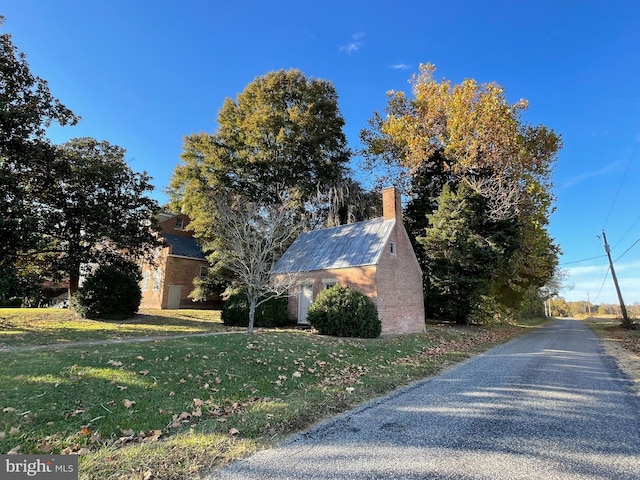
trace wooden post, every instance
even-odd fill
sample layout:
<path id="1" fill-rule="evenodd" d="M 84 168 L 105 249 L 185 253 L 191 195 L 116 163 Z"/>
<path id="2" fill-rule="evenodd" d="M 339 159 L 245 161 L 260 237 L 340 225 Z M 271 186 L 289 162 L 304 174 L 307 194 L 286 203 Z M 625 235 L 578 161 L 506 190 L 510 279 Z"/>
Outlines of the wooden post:
<path id="1" fill-rule="evenodd" d="M 623 320 L 623 325 L 626 329 L 631 327 L 631 322 L 628 316 L 627 312 L 618 283 L 610 253 L 610 248 L 607 242 L 606 236 L 604 230 L 602 230 L 603 235 L 605 250 L 607 254 L 614 283 L 619 301 L 621 309 Z"/>

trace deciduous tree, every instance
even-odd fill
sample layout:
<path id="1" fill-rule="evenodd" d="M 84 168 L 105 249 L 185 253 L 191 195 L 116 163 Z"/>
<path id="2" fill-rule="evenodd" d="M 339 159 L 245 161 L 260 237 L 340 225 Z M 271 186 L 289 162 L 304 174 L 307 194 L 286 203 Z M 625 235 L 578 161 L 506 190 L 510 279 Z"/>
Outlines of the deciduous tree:
<path id="1" fill-rule="evenodd" d="M 215 203 L 216 218 L 211 224 L 213 228 L 211 240 L 203 242 L 205 250 L 212 252 L 208 257 L 215 269 L 223 268 L 233 273 L 240 284 L 245 287 L 249 306 L 248 334 L 253 332 L 256 307 L 272 298 L 280 296 L 286 292 L 294 280 L 291 276 L 272 276 L 270 272 L 275 262 L 297 235 L 301 226 L 295 207 L 286 194 L 282 194 L 280 203 L 274 204 L 271 199 L 262 202 L 236 194 L 212 197 L 210 202 Z"/>
<path id="2" fill-rule="evenodd" d="M 151 227 L 158 209 L 157 202 L 145 195 L 154 189 L 146 173 L 136 173 L 126 164 L 124 148 L 90 138 L 78 138 L 70 141 L 59 147 L 50 175 L 50 180 L 40 207 L 44 214 L 38 245 L 25 253 L 30 263 L 38 263 L 44 269 L 52 273 L 61 272 L 70 279 L 70 295 L 76 291 L 83 264 L 97 263 L 105 250 L 125 251 L 129 257 L 139 257 L 151 252 L 158 244 Z"/>
<path id="3" fill-rule="evenodd" d="M 51 94 L 47 82 L 31 72 L 25 54 L 14 45 L 10 34 L 3 32 L 0 36 L 0 212 L 0 274 L 6 280 L 0 283 L 14 283 L 9 278 L 18 252 L 33 246 L 38 237 L 37 232 L 41 221 L 39 209 L 33 207 L 40 193 L 40 187 L 44 184 L 54 157 L 52 146 L 45 136 L 46 128 L 55 122 L 61 125 L 73 125 L 80 119 Z M 0 27 L 4 22 L 4 17 L 0 16 Z"/>
<path id="4" fill-rule="evenodd" d="M 406 212 L 408 229 L 416 239 L 434 227 L 431 220 L 439 208 L 444 184 L 456 190 L 465 185 L 485 200 L 483 218 L 508 227 L 507 237 L 518 242 L 518 248 L 510 248 L 511 256 L 502 255 L 486 286 L 486 294 L 504 306 L 516 310 L 529 289 L 543 286 L 551 277 L 557 263 L 558 248 L 545 230 L 553 204 L 551 172 L 562 141 L 557 134 L 543 125 L 533 126 L 524 123 L 521 117 L 528 104 L 523 99 L 511 105 L 507 100 L 503 88 L 494 83 L 480 84 L 469 78 L 457 86 L 446 80 L 436 81 L 434 77 L 435 66 L 429 64 L 421 66 L 419 74 L 413 77 L 413 96 L 409 97 L 402 92 L 390 92 L 385 116 L 375 113 L 371 121 L 371 128 L 363 130 L 361 134 L 370 168 L 386 167 L 404 179 L 411 198 Z M 417 251 L 424 270 L 428 270 L 429 254 L 418 246 Z"/>
<path id="5" fill-rule="evenodd" d="M 277 204 L 282 193 L 292 193 L 292 201 L 300 206 L 319 191 L 323 193 L 342 179 L 350 155 L 343 130 L 344 120 L 338 108 L 338 96 L 332 84 L 327 81 L 307 78 L 298 70 L 280 70 L 256 78 L 234 99 L 226 98 L 217 117 L 218 128 L 213 134 L 199 133 L 185 137 L 181 164 L 175 169 L 169 189 L 174 205 L 193 218 L 191 225 L 197 233 L 207 232 L 209 215 L 202 208 L 208 193 L 233 192 L 251 199 L 269 200 Z"/>

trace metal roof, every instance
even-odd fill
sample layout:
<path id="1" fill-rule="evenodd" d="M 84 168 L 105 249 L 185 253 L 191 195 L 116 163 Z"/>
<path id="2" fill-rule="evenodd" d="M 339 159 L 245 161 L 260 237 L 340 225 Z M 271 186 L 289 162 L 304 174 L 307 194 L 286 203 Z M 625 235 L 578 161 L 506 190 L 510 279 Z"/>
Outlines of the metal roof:
<path id="1" fill-rule="evenodd" d="M 171 234 L 163 233 L 161 235 L 172 248 L 169 254 L 199 259 L 206 259 L 198 243 L 192 238 L 175 235 Z"/>
<path id="2" fill-rule="evenodd" d="M 381 253 L 385 246 L 395 224 L 395 219 L 388 219 L 378 218 L 371 220 L 303 233 L 293 243 L 273 267 L 272 273 L 289 273 L 372 265 L 377 264 Z"/>

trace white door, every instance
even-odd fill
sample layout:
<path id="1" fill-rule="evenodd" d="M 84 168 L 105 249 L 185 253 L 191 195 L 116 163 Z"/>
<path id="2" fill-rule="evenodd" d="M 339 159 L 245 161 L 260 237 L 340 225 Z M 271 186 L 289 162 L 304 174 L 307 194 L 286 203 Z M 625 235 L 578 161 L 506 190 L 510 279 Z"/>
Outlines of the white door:
<path id="1" fill-rule="evenodd" d="M 170 285 L 169 287 L 168 296 L 167 309 L 180 309 L 182 286 L 178 285 Z"/>
<path id="2" fill-rule="evenodd" d="M 298 324 L 308 324 L 307 317 L 307 313 L 310 306 L 313 300 L 313 285 L 309 284 L 304 284 L 299 286 L 298 305 Z"/>

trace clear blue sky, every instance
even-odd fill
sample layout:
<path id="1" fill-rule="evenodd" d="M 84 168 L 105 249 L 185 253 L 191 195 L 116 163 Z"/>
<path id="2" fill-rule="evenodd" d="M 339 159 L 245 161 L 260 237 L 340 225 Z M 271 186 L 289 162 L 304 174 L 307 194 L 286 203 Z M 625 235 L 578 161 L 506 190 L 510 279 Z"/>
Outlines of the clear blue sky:
<path id="1" fill-rule="evenodd" d="M 601 231 L 606 230 L 626 303 L 640 302 L 640 241 L 640 204 L 640 3 L 634 0 L 440 1 L 421 0 L 403 1 L 251 1 L 219 2 L 200 0 L 2 0 L 0 13 L 7 18 L 2 30 L 11 33 L 15 44 L 27 54 L 32 71 L 47 80 L 53 93 L 83 119 L 76 128 L 51 128 L 50 137 L 56 144 L 78 136 L 93 136 L 126 148 L 131 168 L 146 171 L 153 177 L 158 201 L 166 201 L 162 192 L 179 160 L 183 136 L 196 132 L 216 130 L 216 114 L 226 97 L 234 97 L 256 77 L 277 69 L 299 68 L 306 76 L 329 80 L 335 84 L 350 146 L 358 148 L 358 134 L 374 111 L 384 109 L 387 90 L 409 90 L 407 81 L 421 63 L 432 62 L 437 66 L 436 78 L 446 78 L 458 83 L 465 78 L 502 84 L 511 103 L 523 97 L 531 102 L 523 121 L 534 124 L 544 124 L 563 135 L 564 144 L 555 171 L 557 210 L 551 217 L 550 233 L 562 247 L 561 265 L 570 275 L 563 295 L 569 300 L 586 300 L 588 294 L 594 303 L 617 301 L 604 253 Z"/>

